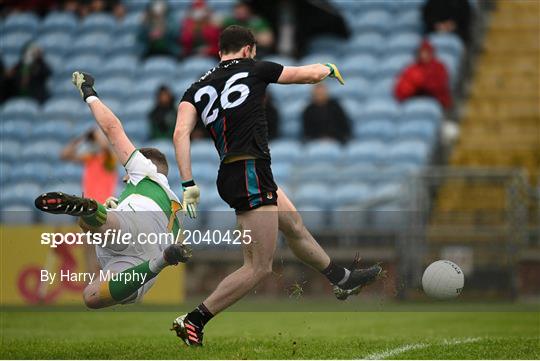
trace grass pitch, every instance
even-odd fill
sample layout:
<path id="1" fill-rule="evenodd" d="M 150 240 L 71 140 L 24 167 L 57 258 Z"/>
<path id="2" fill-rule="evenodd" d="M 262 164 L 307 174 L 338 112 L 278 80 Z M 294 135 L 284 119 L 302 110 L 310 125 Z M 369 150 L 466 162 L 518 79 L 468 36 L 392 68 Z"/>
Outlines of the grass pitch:
<path id="1" fill-rule="evenodd" d="M 197 349 L 185 347 L 168 329 L 172 320 L 183 311 L 141 308 L 117 308 L 107 312 L 86 311 L 79 308 L 66 310 L 33 310 L 12 308 L 2 309 L 0 358 L 7 359 L 259 359 L 453 359 L 538 359 L 540 355 L 540 315 L 537 308 L 530 307 L 516 311 L 514 306 L 492 309 L 479 305 L 470 311 L 458 312 L 424 305 L 415 310 L 398 304 L 382 311 L 310 312 L 226 312 L 213 319 L 205 331 L 205 347 Z"/>

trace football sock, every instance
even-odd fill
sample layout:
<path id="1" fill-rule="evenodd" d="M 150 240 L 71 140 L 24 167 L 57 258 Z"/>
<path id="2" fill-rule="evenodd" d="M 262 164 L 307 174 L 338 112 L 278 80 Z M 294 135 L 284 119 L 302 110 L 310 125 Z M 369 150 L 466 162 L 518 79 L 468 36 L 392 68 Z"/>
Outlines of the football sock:
<path id="1" fill-rule="evenodd" d="M 321 272 L 332 284 L 337 285 L 341 284 L 347 281 L 350 274 L 349 270 L 343 267 L 336 265 L 332 260 L 329 265 L 323 270 Z"/>
<path id="2" fill-rule="evenodd" d="M 107 217 L 107 210 L 104 205 L 100 204 L 101 203 L 96 202 L 98 207 L 96 212 L 94 214 L 86 216 L 81 217 L 84 222 L 90 226 L 95 227 L 99 227 L 106 223 Z"/>
<path id="3" fill-rule="evenodd" d="M 114 280 L 111 279 L 106 285 L 108 285 L 107 290 L 111 298 L 118 302 L 122 301 L 134 294 L 137 290 L 156 276 L 160 272 L 153 272 L 149 265 L 150 261 L 147 261 L 140 264 L 120 272 Z M 129 277 L 122 277 L 121 274 L 129 274 Z M 134 276 L 139 274 L 139 277 Z"/>
<path id="4" fill-rule="evenodd" d="M 200 329 L 202 329 L 207 322 L 211 320 L 214 316 L 207 308 L 204 304 L 205 303 L 201 303 L 199 306 L 189 313 L 188 314 L 186 318 L 188 320 Z"/>

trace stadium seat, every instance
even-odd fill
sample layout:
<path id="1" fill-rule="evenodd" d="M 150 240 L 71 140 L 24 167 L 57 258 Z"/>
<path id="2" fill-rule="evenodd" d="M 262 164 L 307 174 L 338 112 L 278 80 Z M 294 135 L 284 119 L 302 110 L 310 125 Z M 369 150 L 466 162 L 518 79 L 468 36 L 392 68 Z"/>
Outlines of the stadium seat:
<path id="1" fill-rule="evenodd" d="M 401 107 L 402 109 L 402 114 L 401 119 L 405 120 L 422 119 L 429 119 L 434 122 L 438 122 L 442 116 L 442 109 L 439 103 L 435 99 L 427 97 L 417 97 L 406 101 L 402 103 Z"/>
<path id="2" fill-rule="evenodd" d="M 54 178 L 58 180 L 69 182 L 80 182 L 82 178 L 83 171 L 83 167 L 79 164 L 69 163 L 61 163 L 60 165 L 54 168 Z"/>
<path id="3" fill-rule="evenodd" d="M 7 16 L 0 29 L 1 29 L 2 33 L 8 33 L 18 31 L 22 31 L 31 33 L 35 33 L 39 26 L 39 20 L 35 14 L 30 12 L 19 13 L 15 12 Z"/>
<path id="4" fill-rule="evenodd" d="M 71 40 L 72 38 L 71 33 L 62 31 L 57 31 L 53 32 L 49 32 L 45 33 L 38 37 L 37 42 L 42 48 L 47 56 L 52 54 L 57 55 L 64 54 L 72 45 Z"/>
<path id="5" fill-rule="evenodd" d="M 77 19 L 73 13 L 67 12 L 50 12 L 44 19 L 42 23 L 40 31 L 41 33 L 56 32 L 62 32 L 68 34 L 73 34 L 76 29 L 78 25 Z"/>
<path id="6" fill-rule="evenodd" d="M 363 203 L 367 201 L 371 196 L 371 188 L 365 183 L 358 182 L 354 182 L 346 183 L 342 183 L 332 194 L 331 200 L 332 202 L 332 208 L 351 205 L 359 206 Z"/>
<path id="7" fill-rule="evenodd" d="M 117 25 L 117 31 L 116 35 L 135 34 L 137 33 L 142 23 L 144 15 L 140 12 L 129 12 Z"/>
<path id="8" fill-rule="evenodd" d="M 177 75 L 186 74 L 190 74 L 197 77 L 197 78 L 203 75 L 218 64 L 217 60 L 213 58 L 196 56 L 192 56 L 185 59 L 181 65 L 182 66 L 177 67 Z"/>
<path id="9" fill-rule="evenodd" d="M 412 140 L 416 139 L 421 140 L 430 144 L 434 144 L 437 134 L 437 128 L 436 124 L 432 121 L 428 119 L 420 120 L 414 120 L 403 122 L 399 125 L 398 133 L 401 140 L 405 140 L 407 139 Z"/>
<path id="10" fill-rule="evenodd" d="M 320 53 L 325 54 L 329 52 L 339 55 L 342 53 L 346 45 L 345 39 L 339 37 L 322 35 L 315 38 L 308 44 L 307 49 L 308 54 L 318 54 Z"/>
<path id="11" fill-rule="evenodd" d="M 99 81 L 98 90 L 100 96 L 105 98 L 109 97 L 113 97 L 118 99 L 123 98 L 129 95 L 132 90 L 132 81 L 131 77 L 123 75 L 120 75 L 112 77 L 104 77 L 104 79 Z"/>
<path id="12" fill-rule="evenodd" d="M 279 139 L 277 140 L 271 141 L 269 147 L 272 160 L 273 163 L 294 163 L 299 160 L 303 153 L 301 144 L 295 140 L 291 140 Z"/>
<path id="13" fill-rule="evenodd" d="M 405 11 L 401 11 L 397 13 L 393 24 L 392 31 L 394 34 L 398 33 L 411 32 L 420 33 L 422 26 L 422 21 L 420 17 L 420 12 L 416 9 Z"/>
<path id="14" fill-rule="evenodd" d="M 302 158 L 302 162 L 309 164 L 317 162 L 337 162 L 341 159 L 343 152 L 341 145 L 337 141 L 325 140 L 315 140 L 311 141 L 305 145 Z"/>
<path id="15" fill-rule="evenodd" d="M 363 164 L 361 159 L 357 159 L 351 163 L 339 169 L 334 176 L 335 178 L 340 180 L 355 181 L 366 183 L 372 183 L 378 181 L 380 178 L 381 171 L 381 167 L 375 165 L 369 161 L 365 161 Z"/>
<path id="16" fill-rule="evenodd" d="M 326 209 L 329 205 L 334 195 L 330 195 L 328 191 L 328 187 L 324 183 L 320 182 L 315 182 L 305 182 L 296 188 L 295 192 L 291 195 L 293 199 L 295 204 L 300 205 L 302 204 L 307 205 L 317 205 L 323 209 Z"/>
<path id="17" fill-rule="evenodd" d="M 397 33 L 389 38 L 386 45 L 385 52 L 385 56 L 392 56 L 398 54 L 414 54 L 419 45 L 421 41 L 421 37 L 419 34 L 412 32 L 406 32 L 402 33 Z"/>
<path id="18" fill-rule="evenodd" d="M 388 150 L 387 159 L 388 164 L 397 164 L 401 162 L 407 163 L 408 162 L 419 164 L 427 164 L 429 156 L 429 148 L 425 142 L 412 140 L 407 140 L 401 141 L 392 144 Z"/>
<path id="19" fill-rule="evenodd" d="M 52 98 L 45 103 L 42 109 L 41 115 L 50 119 L 54 118 L 58 119 L 73 120 L 80 119 L 81 115 L 87 112 L 90 112 L 85 105 L 80 99 L 70 98 Z"/>
<path id="20" fill-rule="evenodd" d="M 32 121 L 28 120 L 18 119 L 20 120 L 11 120 L 10 121 L 8 117 L 5 121 L 3 118 L 0 127 L 0 132 L 1 136 L 5 139 L 24 140 L 32 130 Z"/>
<path id="21" fill-rule="evenodd" d="M 363 121 L 380 120 L 380 119 L 395 120 L 399 118 L 400 108 L 395 100 L 391 98 L 386 99 L 374 99 L 366 102 L 365 106 L 363 107 L 362 118 Z"/>
<path id="22" fill-rule="evenodd" d="M 355 123 L 363 119 L 363 113 L 362 106 L 363 104 L 359 102 L 360 101 L 353 99 L 348 98 L 341 100 L 341 102 L 340 103 L 349 119 L 352 123 Z"/>
<path id="23" fill-rule="evenodd" d="M 406 66 L 411 64 L 414 60 L 414 56 L 411 54 L 407 54 L 401 53 L 384 59 L 379 65 L 378 63 L 377 73 L 379 77 L 386 77 L 395 76 L 399 74 Z"/>
<path id="24" fill-rule="evenodd" d="M 392 18 L 390 12 L 382 10 L 371 10 L 373 11 L 368 11 L 358 14 L 358 15 L 352 24 L 352 27 L 355 33 L 372 32 L 378 32 L 382 34 L 387 33 L 392 23 Z"/>
<path id="25" fill-rule="evenodd" d="M 145 142 L 149 139 L 150 135 L 149 122 L 145 119 L 138 120 L 140 121 L 135 120 L 125 121 L 123 125 L 126 133 L 136 144 L 141 144 Z"/>
<path id="26" fill-rule="evenodd" d="M 20 30 L 7 33 L 2 33 L 0 36 L 0 42 L 2 45 L 2 52 L 6 54 L 11 54 L 20 55 L 23 48 L 34 36 L 32 32 L 28 32 L 23 30 Z"/>
<path id="27" fill-rule="evenodd" d="M 306 64 L 323 63 L 321 64 L 330 63 L 336 63 L 337 61 L 337 55 L 336 55 L 329 52 L 325 53 L 309 54 L 305 56 L 299 61 L 299 64 Z"/>
<path id="28" fill-rule="evenodd" d="M 382 53 L 383 47 L 384 47 L 385 37 L 379 33 L 375 32 L 368 32 L 366 33 L 361 33 L 355 36 L 350 39 L 347 45 L 347 49 L 349 54 L 360 54 L 376 56 Z"/>
<path id="29" fill-rule="evenodd" d="M 59 75 L 65 76 L 70 78 L 73 72 L 79 70 L 84 70 L 86 72 L 94 74 L 98 73 L 101 68 L 102 64 L 102 58 L 97 55 L 92 55 L 86 54 L 84 55 L 75 55 L 67 59 L 66 60 L 60 74 Z"/>
<path id="30" fill-rule="evenodd" d="M 102 68 L 100 72 L 104 78 L 108 77 L 119 76 L 131 76 L 137 68 L 138 60 L 136 56 L 130 55 L 119 55 L 113 57 L 109 59 L 104 63 Z"/>
<path id="31" fill-rule="evenodd" d="M 55 173 L 52 168 L 49 164 L 44 162 L 29 161 L 22 164 L 19 164 L 13 167 L 11 174 L 12 179 L 17 180 L 22 180 L 31 182 L 39 184 L 43 184 L 51 180 L 51 179 Z"/>
<path id="32" fill-rule="evenodd" d="M 268 61 L 274 62 L 286 66 L 293 66 L 297 65 L 297 61 L 294 58 L 285 56 L 275 55 L 264 56 L 263 60 Z"/>
<path id="33" fill-rule="evenodd" d="M 2 187 L 7 183 L 10 178 L 11 171 L 12 167 L 10 163 L 3 159 L 3 155 L 1 160 L 0 163 L 0 187 Z M 1 146 L 3 144 L 1 143 L 0 143 Z"/>
<path id="34" fill-rule="evenodd" d="M 0 138 L 1 159 L 4 162 L 13 162 L 19 159 L 21 147 L 21 143 L 16 140 L 12 138 L 6 139 L 3 136 L 1 140 Z"/>
<path id="35" fill-rule="evenodd" d="M 193 163 L 204 162 L 211 162 L 215 164 L 219 162 L 219 158 L 216 150 L 212 141 L 210 140 L 196 140 L 191 143 L 191 157 Z"/>
<path id="36" fill-rule="evenodd" d="M 286 102 L 291 99 L 300 100 L 307 102 L 311 95 L 312 88 L 308 86 L 302 85 L 270 85 L 268 88 L 273 98 L 277 103 Z"/>
<path id="37" fill-rule="evenodd" d="M 350 164 L 359 163 L 364 163 L 368 162 L 374 164 L 379 163 L 383 161 L 386 153 L 387 146 L 383 143 L 379 141 L 356 141 L 349 143 L 345 149 L 345 156 L 346 162 Z"/>
<path id="38" fill-rule="evenodd" d="M 287 183 L 291 180 L 292 174 L 293 166 L 291 163 L 285 162 L 275 162 L 273 158 L 272 161 L 272 171 L 275 181 L 279 184 L 283 183 Z"/>
<path id="39" fill-rule="evenodd" d="M 348 77 L 347 74 L 343 73 L 344 78 L 345 77 L 346 81 L 345 85 L 342 85 L 337 82 L 327 82 L 326 84 L 329 92 L 331 96 L 337 99 L 343 99 L 347 98 L 359 100 L 364 100 L 368 96 L 371 91 L 370 87 L 370 83 L 365 78 L 356 76 Z"/>
<path id="40" fill-rule="evenodd" d="M 24 180 L 17 180 L 17 183 L 11 183 L 2 188 L 1 195 L 1 201 L 3 206 L 7 206 L 11 204 L 16 204 L 33 205 L 35 197 L 37 197 L 41 192 L 41 187 L 37 183 L 31 182 Z"/>
<path id="41" fill-rule="evenodd" d="M 214 183 L 216 182 L 218 168 L 214 162 L 198 162 L 192 164 L 192 168 L 193 178 L 197 180 L 197 182 Z"/>
<path id="42" fill-rule="evenodd" d="M 394 87 L 397 79 L 393 76 L 388 76 L 390 77 L 377 78 L 371 83 L 371 87 L 369 89 L 369 95 L 374 98 L 389 98 L 393 97 L 394 91 Z"/>
<path id="43" fill-rule="evenodd" d="M 115 19 L 113 15 L 106 13 L 93 13 L 83 18 L 80 25 L 80 33 L 83 34 L 90 33 L 96 31 L 108 33 L 112 33 L 116 30 L 117 24 Z"/>
<path id="44" fill-rule="evenodd" d="M 175 162 L 175 153 L 174 146 L 170 140 L 168 139 L 155 139 L 147 142 L 144 146 L 147 147 L 151 147 L 156 148 L 162 152 L 166 157 L 169 164 L 174 164 Z"/>
<path id="45" fill-rule="evenodd" d="M 149 76 L 139 79 L 137 82 L 137 86 L 132 87 L 130 95 L 130 99 L 132 102 L 141 100 L 145 99 L 152 102 L 154 98 L 157 91 L 160 86 L 165 85 L 170 86 L 170 82 L 174 79 L 172 78 L 168 79 L 159 77 Z"/>
<path id="46" fill-rule="evenodd" d="M 463 54 L 464 50 L 464 46 L 462 42 L 459 37 L 455 34 L 451 33 L 434 33 L 429 35 L 429 40 L 432 44 L 436 50 L 437 54 L 446 53 L 450 53 L 458 59 L 460 59 Z"/>
<path id="47" fill-rule="evenodd" d="M 375 184 L 372 189 L 372 198 L 375 200 L 397 200 L 403 194 L 402 183 L 381 183 L 379 184 Z"/>
<path id="48" fill-rule="evenodd" d="M 71 54 L 76 54 L 80 56 L 85 55 L 100 55 L 105 53 L 115 42 L 110 37 L 109 33 L 102 31 L 95 31 L 87 33 L 82 32 L 78 37 L 74 39 L 73 43 L 69 49 Z"/>
<path id="49" fill-rule="evenodd" d="M 37 117 L 39 110 L 39 106 L 37 102 L 31 98 L 24 98 L 13 98 L 6 101 L 1 109 L 0 115 L 3 120 L 17 120 L 21 119 L 26 120 L 33 120 Z"/>
<path id="50" fill-rule="evenodd" d="M 21 150 L 20 156 L 23 160 L 27 162 L 32 161 L 55 161 L 59 159 L 61 150 L 62 150 L 63 146 L 61 143 L 49 140 L 42 141 L 36 141 L 29 144 L 24 144 Z"/>
<path id="51" fill-rule="evenodd" d="M 147 59 L 142 65 L 142 72 L 141 76 L 146 77 L 156 77 L 164 79 L 174 77 L 176 72 L 179 67 L 179 63 L 172 57 L 161 56 L 157 57 L 152 57 Z"/>
<path id="52" fill-rule="evenodd" d="M 457 55 L 450 53 L 444 52 L 440 52 L 438 56 L 442 63 L 445 65 L 450 77 L 452 87 L 455 87 L 458 79 L 458 75 L 460 66 L 460 61 Z"/>
<path id="53" fill-rule="evenodd" d="M 38 123 L 33 126 L 31 130 L 27 132 L 26 137 L 30 137 L 35 140 L 54 140 L 62 142 L 66 142 L 70 140 L 74 136 L 79 135 L 74 133 L 75 129 L 72 121 L 66 120 L 56 119 L 58 120 L 50 120 Z"/>
<path id="54" fill-rule="evenodd" d="M 378 61 L 374 56 L 368 55 L 355 55 L 344 58 L 339 64 L 339 67 L 345 77 L 346 81 L 348 76 L 360 76 L 366 78 L 372 78 L 376 74 L 375 71 L 377 69 L 377 65 Z"/>
<path id="55" fill-rule="evenodd" d="M 217 176 L 217 170 L 215 166 L 213 171 L 214 177 L 213 181 L 205 183 L 201 182 L 196 178 L 198 183 L 201 190 L 201 202 L 199 208 L 199 210 L 206 213 L 211 210 L 217 207 L 222 208 L 227 206 L 224 201 L 220 197 L 215 183 L 215 179 Z"/>
<path id="56" fill-rule="evenodd" d="M 303 183 L 316 181 L 321 182 L 329 182 L 338 180 L 337 177 L 340 167 L 338 166 L 338 162 L 318 161 L 312 163 L 307 163 L 303 166 L 298 166 L 294 168 L 292 181 L 293 180 L 298 186 L 302 186 Z"/>
<path id="57" fill-rule="evenodd" d="M 296 99 L 282 105 L 280 115 L 281 122 L 280 127 L 282 134 L 289 137 L 297 138 L 300 136 L 302 129 L 302 114 L 304 110 L 307 106 L 307 101 L 300 99 Z"/>
<path id="58" fill-rule="evenodd" d="M 389 120 L 372 120 L 368 121 L 362 121 L 358 122 L 354 129 L 355 136 L 360 139 L 366 139 L 386 141 L 390 140 L 394 138 L 396 134 L 396 127 L 395 123 Z"/>
<path id="59" fill-rule="evenodd" d="M 107 57 L 126 56 L 126 55 L 137 56 L 141 52 L 142 48 L 141 44 L 138 44 L 136 34 L 131 32 L 125 32 L 127 33 L 120 34 L 114 38 L 114 46 L 110 47 L 107 52 Z"/>

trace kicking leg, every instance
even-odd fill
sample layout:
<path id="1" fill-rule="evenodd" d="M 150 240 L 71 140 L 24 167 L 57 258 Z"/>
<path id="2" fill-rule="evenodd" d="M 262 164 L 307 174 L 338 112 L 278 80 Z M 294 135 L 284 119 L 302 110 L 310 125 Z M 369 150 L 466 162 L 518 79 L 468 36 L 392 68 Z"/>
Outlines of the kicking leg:
<path id="1" fill-rule="evenodd" d="M 202 345 L 203 326 L 215 315 L 232 305 L 248 293 L 262 280 L 271 273 L 272 269 L 273 256 L 276 248 L 278 221 L 277 207 L 268 205 L 238 215 L 238 222 L 241 230 L 250 230 L 252 242 L 244 245 L 244 265 L 223 280 L 209 297 L 194 310 L 188 314 L 178 317 L 173 324 L 173 329 L 182 340 L 188 345 Z"/>
<path id="2" fill-rule="evenodd" d="M 383 271 L 379 265 L 375 265 L 366 269 L 356 269 L 352 266 L 350 270 L 334 263 L 306 228 L 299 213 L 283 191 L 278 188 L 279 230 L 283 232 L 288 245 L 294 253 L 296 257 L 320 272 L 334 285 L 334 293 L 338 299 L 343 300 L 353 294 L 357 294 L 361 288 L 375 281 Z"/>

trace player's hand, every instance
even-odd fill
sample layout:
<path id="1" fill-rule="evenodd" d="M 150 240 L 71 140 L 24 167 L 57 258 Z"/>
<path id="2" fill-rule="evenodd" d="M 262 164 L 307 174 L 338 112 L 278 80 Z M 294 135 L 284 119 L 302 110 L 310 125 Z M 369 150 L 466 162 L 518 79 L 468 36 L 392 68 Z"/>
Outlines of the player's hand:
<path id="1" fill-rule="evenodd" d="M 338 80 L 340 84 L 344 85 L 345 83 L 343 78 L 339 70 L 335 64 L 331 63 L 327 63 L 323 65 L 327 66 L 330 70 L 330 74 L 327 76 L 334 78 Z"/>
<path id="2" fill-rule="evenodd" d="M 86 101 L 87 98 L 91 96 L 97 96 L 97 92 L 95 91 L 94 86 L 95 80 L 90 74 L 82 72 L 77 72 L 72 73 L 72 83 L 76 86 L 80 93 L 82 98 Z"/>
<path id="3" fill-rule="evenodd" d="M 183 208 L 184 210 L 190 218 L 197 218 L 197 206 L 199 202 L 200 198 L 200 192 L 199 187 L 195 184 L 193 180 L 182 182 L 183 192 Z"/>
<path id="4" fill-rule="evenodd" d="M 106 208 L 111 209 L 116 209 L 118 205 L 118 198 L 112 196 L 107 198 L 104 204 Z"/>

